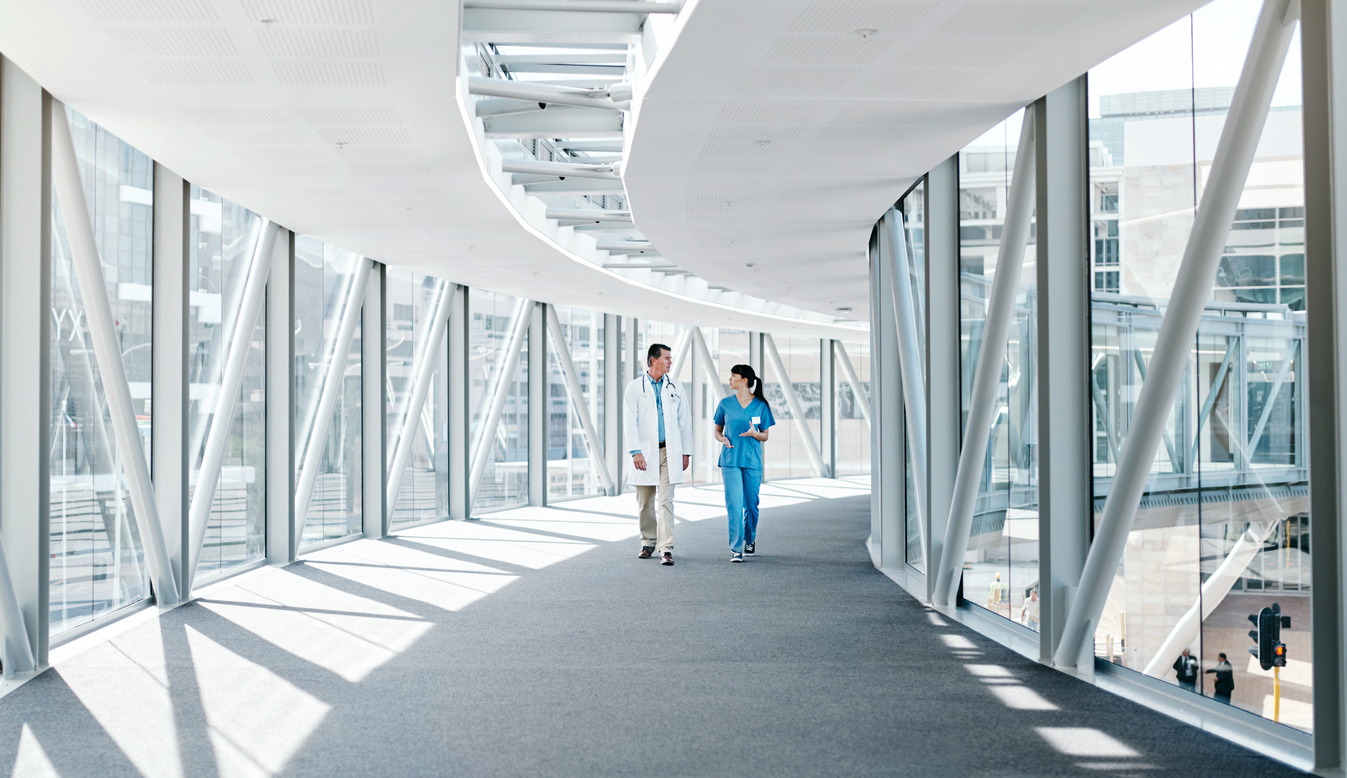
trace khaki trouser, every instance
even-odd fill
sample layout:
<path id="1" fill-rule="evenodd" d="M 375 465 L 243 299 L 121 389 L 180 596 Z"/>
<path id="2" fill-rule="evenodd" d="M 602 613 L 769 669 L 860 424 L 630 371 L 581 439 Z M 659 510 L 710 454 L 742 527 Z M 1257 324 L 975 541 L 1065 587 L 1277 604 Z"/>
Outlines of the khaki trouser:
<path id="1" fill-rule="evenodd" d="M 659 487 L 640 485 L 635 486 L 639 512 L 639 521 L 642 547 L 656 546 L 656 553 L 673 552 L 673 526 L 674 520 L 673 509 L 674 487 L 670 482 L 667 448 L 659 448 Z M 658 492 L 658 522 L 656 516 L 656 498 Z"/>

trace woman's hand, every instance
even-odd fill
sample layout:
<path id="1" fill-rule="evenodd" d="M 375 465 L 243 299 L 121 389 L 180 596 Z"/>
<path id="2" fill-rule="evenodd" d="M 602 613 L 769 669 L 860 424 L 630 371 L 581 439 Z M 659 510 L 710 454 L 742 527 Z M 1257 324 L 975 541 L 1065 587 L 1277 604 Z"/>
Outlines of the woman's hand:
<path id="1" fill-rule="evenodd" d="M 761 442 L 765 440 L 765 433 L 750 429 L 740 434 L 740 437 L 751 437 Z"/>
<path id="2" fill-rule="evenodd" d="M 716 425 L 714 429 L 714 435 L 715 439 L 722 443 L 727 448 L 732 448 L 734 447 L 731 441 L 723 433 L 724 429 L 724 425 Z"/>

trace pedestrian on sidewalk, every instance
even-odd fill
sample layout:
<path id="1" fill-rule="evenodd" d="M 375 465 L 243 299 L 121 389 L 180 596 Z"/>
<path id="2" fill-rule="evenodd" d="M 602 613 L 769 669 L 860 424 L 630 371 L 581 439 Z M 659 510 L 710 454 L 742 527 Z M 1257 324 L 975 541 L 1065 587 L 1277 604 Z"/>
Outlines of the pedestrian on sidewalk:
<path id="1" fill-rule="evenodd" d="M 714 414 L 715 437 L 723 446 L 720 456 L 729 530 L 730 562 L 743 562 L 744 555 L 754 555 L 759 509 L 759 493 L 763 472 L 763 445 L 769 438 L 768 428 L 775 424 L 770 406 L 764 395 L 762 382 L 751 366 L 740 364 L 732 367 L 729 381 L 733 393 L 720 402 Z"/>
<path id="2" fill-rule="evenodd" d="M 1196 691 L 1196 683 L 1199 673 L 1199 666 L 1196 658 L 1191 655 L 1191 650 L 1186 647 L 1173 665 L 1179 686 L 1187 691 Z"/>
<path id="3" fill-rule="evenodd" d="M 691 416 L 683 390 L 670 374 L 673 354 L 667 345 L 656 343 L 649 347 L 647 355 L 647 372 L 627 385 L 624 396 L 624 435 L 630 450 L 632 467 L 627 481 L 635 486 L 638 505 L 641 548 L 638 558 L 648 559 L 657 551 L 661 556 L 663 565 L 673 565 L 673 509 L 674 487 L 682 481 L 682 471 L 688 469 L 693 443 Z M 681 468 L 671 468 L 668 461 L 672 455 L 676 464 L 681 456 Z"/>
<path id="4" fill-rule="evenodd" d="M 1214 673 L 1216 677 L 1214 687 L 1214 696 L 1217 701 L 1227 704 L 1231 704 L 1231 698 L 1235 685 L 1233 679 L 1233 668 L 1225 653 L 1218 653 L 1219 660 L 1213 669 L 1207 669 L 1205 673 Z"/>

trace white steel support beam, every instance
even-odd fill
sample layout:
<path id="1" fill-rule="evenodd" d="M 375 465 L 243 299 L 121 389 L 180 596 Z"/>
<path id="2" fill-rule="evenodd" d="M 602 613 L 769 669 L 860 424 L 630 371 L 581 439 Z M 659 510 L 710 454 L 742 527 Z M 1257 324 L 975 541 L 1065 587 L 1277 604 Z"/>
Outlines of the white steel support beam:
<path id="1" fill-rule="evenodd" d="M 836 397 L 836 358 L 835 354 L 837 341 L 823 338 L 820 342 L 820 434 L 823 461 L 834 478 L 837 473 Z"/>
<path id="2" fill-rule="evenodd" d="M 1264 3 L 1216 151 L 1157 339 L 1147 379 L 1141 391 L 1104 509 L 1082 574 L 1080 588 L 1070 608 L 1054 661 L 1059 666 L 1073 666 L 1093 656 L 1088 647 L 1122 556 L 1151 467 L 1185 369 L 1230 228 L 1263 130 L 1271 100 L 1296 26 L 1299 0 L 1268 0 Z"/>
<path id="3" fill-rule="evenodd" d="M 546 309 L 547 325 L 568 389 L 570 400 L 579 418 L 589 451 L 591 466 L 600 472 L 607 494 L 611 496 L 617 493 L 616 484 L 606 464 L 605 447 L 602 439 L 599 435 L 582 390 L 570 350 L 565 341 L 564 331 L 554 306 L 548 305 Z M 597 380 L 597 376 L 592 376 L 592 380 Z"/>
<path id="4" fill-rule="evenodd" d="M 867 424 L 872 424 L 871 413 L 871 402 L 865 391 L 847 351 L 842 341 L 833 341 L 836 353 L 838 364 L 851 388 L 855 404 L 860 410 Z"/>
<path id="5" fill-rule="evenodd" d="M 482 424 L 476 450 L 473 454 L 468 482 L 469 509 L 474 502 L 495 438 L 495 432 L 505 405 L 523 344 L 529 330 L 531 301 L 520 297 L 516 302 L 511 321 L 511 330 L 507 346 L 499 353 L 492 389 L 482 400 L 487 412 L 482 415 Z"/>
<path id="6" fill-rule="evenodd" d="M 151 472 L 159 515 L 167 519 L 163 528 L 170 561 L 182 598 L 189 597 L 190 577 L 184 574 L 185 561 L 191 558 L 190 534 L 187 530 L 190 460 L 188 452 L 200 449 L 187 447 L 189 423 L 188 360 L 187 336 L 189 321 L 189 253 L 187 242 L 190 232 L 189 183 L 165 167 L 155 162 L 153 168 L 153 317 L 152 407 L 153 411 Z"/>
<path id="7" fill-rule="evenodd" d="M 681 372 L 684 361 L 690 356 L 693 345 L 692 331 L 697 328 L 688 327 L 680 336 L 672 351 L 672 362 L 670 374 L 676 378 Z M 647 371 L 649 367 L 644 350 L 641 355 L 640 370 L 637 375 Z M 645 348 L 648 350 L 649 344 Z"/>
<path id="8" fill-rule="evenodd" d="M 1038 298 L 1036 328 L 1037 457 L 1039 494 L 1039 659 L 1050 662 L 1062 624 L 1067 592 L 1077 585 L 1087 550 L 1092 488 L 1092 438 L 1094 429 L 1087 385 L 1094 386 L 1090 370 L 1090 279 L 1087 230 L 1089 202 L 1086 117 L 1087 93 L 1085 77 L 1077 78 L 1033 103 L 1036 132 L 1036 290 Z"/>
<path id="9" fill-rule="evenodd" d="M 387 267 L 382 263 L 374 263 L 365 293 L 361 321 L 362 448 L 358 455 L 362 457 L 362 535 L 367 538 L 376 539 L 387 536 L 392 505 L 385 500 L 385 474 L 387 470 L 387 364 L 385 303 L 387 286 Z"/>
<path id="10" fill-rule="evenodd" d="M 629 109 L 630 88 L 623 85 L 619 88 L 579 89 L 522 81 L 474 76 L 469 76 L 468 92 L 473 95 L 521 100 L 530 102 L 615 111 Z M 616 92 L 625 99 L 616 100 L 609 96 Z"/>
<path id="11" fill-rule="evenodd" d="M 931 544 L 925 561 L 927 602 L 932 600 L 934 589 L 934 570 L 938 569 L 952 498 L 958 463 L 960 436 L 960 344 L 961 340 L 959 270 L 960 265 L 958 159 L 955 154 L 928 172 L 925 186 L 926 296 L 926 324 L 928 418 L 929 538 Z"/>
<path id="12" fill-rule="evenodd" d="M 713 395 L 718 400 L 729 396 L 722 378 L 717 371 L 716 362 L 712 357 L 709 347 L 700 328 L 692 328 L 692 346 L 701 356 L 701 366 L 708 382 L 714 387 Z"/>
<path id="13" fill-rule="evenodd" d="M 117 447 L 125 472 L 129 493 L 158 604 L 163 608 L 180 603 L 180 594 L 168 554 L 137 422 L 94 234 L 89 208 L 85 198 L 75 150 L 63 103 L 53 100 L 49 103 L 52 158 L 52 183 L 61 205 L 75 271 L 114 432 Z"/>
<path id="14" fill-rule="evenodd" d="M 1270 518 L 1260 522 L 1252 522 L 1228 553 L 1226 557 L 1202 584 L 1197 599 L 1178 621 L 1143 670 L 1145 675 L 1159 678 L 1171 670 L 1173 662 L 1184 648 L 1190 647 L 1197 639 L 1203 621 L 1215 611 L 1278 525 L 1276 518 Z"/>
<path id="15" fill-rule="evenodd" d="M 633 317 L 625 319 L 624 337 L 626 345 L 627 358 L 623 365 L 625 381 L 635 380 L 645 369 L 645 359 L 644 352 L 641 348 L 639 319 Z"/>
<path id="16" fill-rule="evenodd" d="M 620 181 L 620 176 L 615 172 L 611 163 L 600 165 L 582 165 L 569 163 L 526 160 L 505 160 L 501 166 L 502 171 L 508 173 L 554 176 L 562 178 L 582 178 L 615 181 Z M 621 211 L 605 211 L 598 209 L 548 209 L 547 218 L 564 219 L 585 219 L 631 221 L 629 212 Z"/>
<path id="17" fill-rule="evenodd" d="M 799 432 L 805 444 L 806 451 L 817 476 L 822 477 L 831 477 L 832 473 L 825 468 L 817 443 L 805 417 L 803 407 L 793 386 L 787 370 L 771 335 L 764 333 L 764 353 L 778 380 L 794 419 L 799 425 Z"/>
<path id="18" fill-rule="evenodd" d="M 1340 0 L 1300 0 L 1304 143 L 1303 170 L 1305 190 L 1306 308 L 1307 333 L 1303 355 L 1309 407 L 1310 516 L 1330 519 L 1310 521 L 1311 546 L 1313 550 L 1311 616 L 1314 625 L 1340 625 L 1346 622 L 1343 582 L 1347 537 L 1339 520 L 1347 506 L 1347 377 L 1342 370 L 1347 363 L 1347 5 Z M 1342 628 L 1313 629 L 1311 640 L 1313 656 L 1325 658 L 1314 662 L 1312 683 L 1314 768 L 1326 775 L 1347 765 L 1347 649 Z"/>
<path id="19" fill-rule="evenodd" d="M 258 319 L 264 306 L 267 283 L 270 279 L 275 240 L 279 230 L 270 220 L 262 219 L 257 230 L 237 314 L 233 318 L 233 329 L 228 334 L 227 352 L 202 455 L 202 462 L 188 512 L 189 539 L 184 597 L 190 598 L 224 459 L 225 449 L 233 423 L 246 365 Z"/>
<path id="20" fill-rule="evenodd" d="M 976 368 L 947 526 L 933 592 L 935 604 L 954 608 L 969 537 L 991 431 L 997 408 L 996 395 L 1002 373 L 1030 226 L 1030 218 L 1034 202 L 1035 124 L 1033 111 L 1026 109 L 1007 202 L 1007 208 L 994 277 L 987 307 L 981 348 Z"/>
<path id="21" fill-rule="evenodd" d="M 300 543 L 303 537 L 313 492 L 319 472 L 336 403 L 342 388 L 355 330 L 361 319 L 360 315 L 373 262 L 363 257 L 358 260 L 337 327 L 332 351 L 323 374 L 318 405 L 308 438 L 298 450 L 301 461 L 300 473 L 295 489 L 296 545 Z"/>
<path id="22" fill-rule="evenodd" d="M 450 519 L 466 520 L 471 517 L 471 492 L 469 485 L 471 466 L 470 452 L 471 436 L 471 411 L 468 406 L 469 386 L 468 358 L 470 353 L 468 323 L 470 319 L 468 289 L 455 283 L 450 288 L 453 299 L 451 304 L 446 336 L 448 364 L 446 380 L 448 391 L 447 432 L 446 449 L 448 473 L 447 481 Z"/>
<path id="23" fill-rule="evenodd" d="M 604 338 L 603 342 L 604 356 L 604 387 L 605 443 L 604 450 L 606 454 L 605 464 L 614 482 L 614 493 L 621 493 L 623 489 L 624 453 L 622 446 L 622 400 L 625 387 L 622 353 L 622 336 L 621 327 L 626 318 L 610 314 L 604 314 Z"/>
<path id="24" fill-rule="evenodd" d="M 880 252 L 889 273 L 888 291 L 893 302 L 902 395 L 906 412 L 904 420 L 912 466 L 920 545 L 924 554 L 929 547 L 927 532 L 927 475 L 926 460 L 927 446 L 926 427 L 927 417 L 924 373 L 916 310 L 911 281 L 910 259 L 907 253 L 906 229 L 901 211 L 894 208 L 881 219 L 880 234 Z"/>
<path id="25" fill-rule="evenodd" d="M 388 471 L 386 504 L 390 513 L 395 509 L 416 436 L 416 429 L 441 352 L 454 301 L 454 285 L 440 279 L 436 288 L 435 302 L 421 332 L 416 337 L 417 349 L 412 362 L 412 384 L 408 399 L 393 413 L 397 432 Z"/>
<path id="26" fill-rule="evenodd" d="M 7 644 L 4 669 L 7 678 L 47 665 L 49 618 L 51 407 L 51 210 L 50 171 L 49 95 L 23 71 L 0 55 L 0 420 L 0 544 L 7 555 L 7 569 L 0 572 L 0 598 L 8 623 L 0 627 Z"/>
<path id="27" fill-rule="evenodd" d="M 280 566 L 295 560 L 298 547 L 293 498 L 295 483 L 295 450 L 293 414 L 294 363 L 293 233 L 283 229 L 274 242 L 270 276 L 267 285 L 266 328 L 266 407 L 271 411 L 266 414 L 267 561 Z"/>
<path id="28" fill-rule="evenodd" d="M 548 485 L 548 442 L 550 408 L 549 387 L 550 374 L 547 346 L 546 321 L 545 311 L 548 306 L 543 303 L 535 303 L 526 311 L 529 320 L 527 393 L 528 413 L 528 470 L 527 477 L 530 506 L 541 507 L 546 505 Z"/>

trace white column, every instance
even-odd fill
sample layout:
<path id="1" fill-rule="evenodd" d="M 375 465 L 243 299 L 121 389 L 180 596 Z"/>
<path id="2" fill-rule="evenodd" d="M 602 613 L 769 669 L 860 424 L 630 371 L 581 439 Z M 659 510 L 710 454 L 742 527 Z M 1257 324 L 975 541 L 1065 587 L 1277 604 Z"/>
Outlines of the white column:
<path id="1" fill-rule="evenodd" d="M 372 266 L 370 259 L 360 257 L 357 262 L 338 325 L 330 358 L 324 369 L 319 402 L 308 438 L 298 451 L 302 457 L 300 473 L 295 490 L 296 548 L 303 536 L 313 491 L 319 472 L 336 403 L 342 389 L 355 329 L 360 320 L 360 315 Z"/>
<path id="2" fill-rule="evenodd" d="M 387 284 L 386 264 L 374 263 L 363 302 L 361 354 L 362 400 L 362 493 L 362 535 L 367 538 L 381 538 L 388 534 L 392 504 L 385 499 L 385 475 L 387 471 L 387 422 L 386 317 L 384 308 Z M 418 421 L 419 412 L 411 419 Z"/>
<path id="3" fill-rule="evenodd" d="M 604 314 L 604 404 L 605 424 L 604 431 L 606 459 L 605 463 L 614 486 L 614 494 L 622 492 L 625 459 L 622 447 L 622 409 L 625 386 L 621 344 L 621 325 L 625 318 L 610 314 Z"/>
<path id="4" fill-rule="evenodd" d="M 164 521 L 165 543 L 181 597 L 189 597 L 190 576 L 184 574 L 185 561 L 192 558 L 187 519 L 190 466 L 186 431 L 188 427 L 187 335 L 189 322 L 189 277 L 187 240 L 189 235 L 189 184 L 167 168 L 155 162 L 153 186 L 153 324 L 152 405 L 153 411 L 151 472 L 159 515 Z"/>
<path id="5" fill-rule="evenodd" d="M 1007 210 L 986 315 L 982 343 L 976 369 L 944 543 L 934 589 L 934 602 L 947 607 L 954 606 L 973 519 L 973 515 L 996 407 L 996 393 L 1002 372 L 1029 231 L 1034 189 L 1035 150 L 1033 112 L 1026 109 L 1007 204 Z"/>
<path id="6" fill-rule="evenodd" d="M 64 106 L 53 99 L 49 104 L 52 157 L 52 183 L 61 204 L 75 272 L 78 280 L 90 334 L 112 423 L 118 451 L 124 468 L 136 522 L 139 529 L 158 604 L 163 608 L 180 603 L 180 594 L 168 555 L 135 414 L 92 225 Z"/>
<path id="7" fill-rule="evenodd" d="M 7 563 L 0 574 L 0 607 L 5 645 L 4 670 L 7 677 L 47 665 L 49 568 L 50 357 L 51 341 L 49 135 L 45 128 L 49 96 L 17 66 L 0 56 L 0 420 L 0 553 Z"/>
<path id="8" fill-rule="evenodd" d="M 837 472 L 836 402 L 836 365 L 835 350 L 837 341 L 823 338 L 820 342 L 820 433 L 821 453 L 826 468 L 834 478 Z"/>
<path id="9" fill-rule="evenodd" d="M 468 289 L 460 285 L 451 285 L 453 298 L 447 331 L 448 371 L 446 378 L 448 386 L 448 425 L 447 448 L 450 518 L 466 521 L 471 515 L 471 490 L 469 486 L 471 467 L 471 412 L 469 408 L 468 340 L 470 315 Z"/>
<path id="10" fill-rule="evenodd" d="M 907 254 L 906 229 L 902 213 L 892 208 L 880 222 L 880 252 L 890 273 L 888 290 L 893 299 L 897 353 L 900 361 L 900 378 L 905 411 L 904 422 L 907 434 L 912 465 L 920 540 L 923 551 L 929 547 L 926 531 L 926 457 L 927 448 L 926 425 L 927 417 L 924 374 L 916 311 L 910 275 L 910 258 Z"/>
<path id="11" fill-rule="evenodd" d="M 958 158 L 955 154 L 928 172 L 925 190 L 927 285 L 926 325 L 928 421 L 929 543 L 926 559 L 928 601 L 933 598 L 935 581 L 934 571 L 938 569 L 949 516 L 959 455 L 961 410 L 960 379 L 960 247 L 958 227 Z"/>
<path id="12" fill-rule="evenodd" d="M 267 560 L 274 565 L 283 565 L 295 560 L 298 546 L 294 509 L 295 466 L 293 412 L 294 361 L 293 232 L 282 230 L 273 244 L 267 292 L 266 327 L 266 413 L 267 543 Z"/>
<path id="13" fill-rule="evenodd" d="M 1284 0 L 1269 0 L 1264 4 L 1221 136 L 1159 332 L 1146 383 L 1142 387 L 1103 512 L 1081 578 L 1080 589 L 1072 603 L 1054 659 L 1058 666 L 1072 666 L 1088 656 L 1086 644 L 1091 640 L 1121 558 L 1160 440 L 1186 365 L 1239 199 L 1242 193 L 1295 26 L 1298 4 Z"/>
<path id="14" fill-rule="evenodd" d="M 548 457 L 550 402 L 549 391 L 550 373 L 547 347 L 545 307 L 544 303 L 535 303 L 527 309 L 526 315 L 529 321 L 528 340 L 529 349 L 528 354 L 527 396 L 528 414 L 528 483 L 529 505 L 534 506 L 546 506 L 549 481 Z"/>

